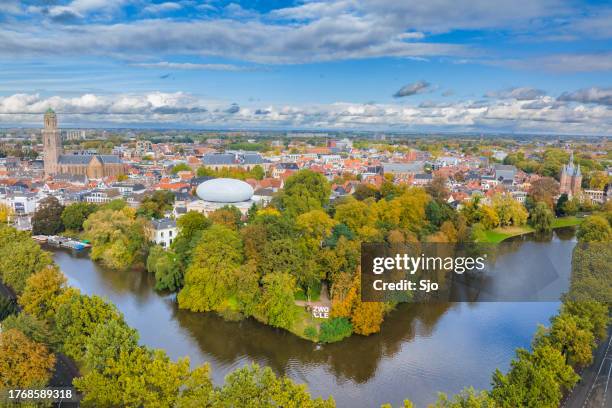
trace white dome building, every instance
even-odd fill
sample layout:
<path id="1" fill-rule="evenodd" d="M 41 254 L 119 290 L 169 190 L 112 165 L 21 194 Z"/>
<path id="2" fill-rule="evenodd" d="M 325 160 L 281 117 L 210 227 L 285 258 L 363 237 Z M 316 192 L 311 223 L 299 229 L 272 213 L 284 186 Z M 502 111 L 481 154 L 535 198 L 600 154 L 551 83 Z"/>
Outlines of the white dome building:
<path id="1" fill-rule="evenodd" d="M 224 178 L 216 178 L 201 183 L 196 189 L 196 194 L 200 199 L 186 204 L 186 211 L 197 211 L 207 215 L 212 212 L 225 206 L 231 205 L 236 207 L 245 215 L 255 202 L 253 199 L 254 189 L 247 183 L 238 179 Z"/>
<path id="2" fill-rule="evenodd" d="M 214 179 L 208 180 L 199 185 L 196 190 L 197 196 L 204 201 L 227 204 L 248 201 L 252 198 L 254 191 L 252 187 L 247 183 L 238 179 L 222 178 L 218 178 Z"/>

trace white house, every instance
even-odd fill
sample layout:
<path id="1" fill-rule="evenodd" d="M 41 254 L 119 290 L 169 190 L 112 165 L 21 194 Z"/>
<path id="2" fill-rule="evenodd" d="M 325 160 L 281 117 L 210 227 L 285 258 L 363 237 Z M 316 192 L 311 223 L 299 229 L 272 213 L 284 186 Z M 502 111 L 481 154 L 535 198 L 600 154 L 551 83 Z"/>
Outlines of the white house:
<path id="1" fill-rule="evenodd" d="M 164 248 L 168 248 L 176 237 L 178 232 L 176 220 L 167 218 L 156 220 L 152 220 L 152 235 L 151 240 Z"/>

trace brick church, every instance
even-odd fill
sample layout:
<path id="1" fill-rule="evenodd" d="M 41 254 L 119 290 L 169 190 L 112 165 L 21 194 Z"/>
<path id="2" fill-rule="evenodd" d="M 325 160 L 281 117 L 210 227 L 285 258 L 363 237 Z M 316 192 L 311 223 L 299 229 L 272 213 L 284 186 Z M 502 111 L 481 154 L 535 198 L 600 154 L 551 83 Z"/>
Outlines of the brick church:
<path id="1" fill-rule="evenodd" d="M 57 117 L 54 111 L 49 108 L 44 116 L 44 128 L 42 131 L 44 154 L 44 168 L 45 176 L 52 176 L 57 174 L 84 175 L 91 179 L 99 179 L 110 176 L 125 174 L 126 168 L 117 155 L 94 155 L 72 154 L 63 154 L 61 132 L 57 125 Z"/>
<path id="2" fill-rule="evenodd" d="M 560 179 L 560 194 L 567 194 L 570 198 L 575 196 L 579 196 L 581 191 L 582 176 L 580 168 L 580 165 L 575 166 L 574 163 L 573 151 L 570 156 L 569 163 L 563 167 Z"/>

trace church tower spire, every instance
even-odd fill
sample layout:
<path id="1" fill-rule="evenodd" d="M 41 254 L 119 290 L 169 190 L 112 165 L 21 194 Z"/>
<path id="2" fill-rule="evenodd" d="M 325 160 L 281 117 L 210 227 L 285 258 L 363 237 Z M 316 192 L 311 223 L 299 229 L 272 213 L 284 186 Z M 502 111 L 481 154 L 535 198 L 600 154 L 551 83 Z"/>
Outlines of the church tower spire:
<path id="1" fill-rule="evenodd" d="M 62 153 L 61 134 L 57 124 L 57 117 L 53 109 L 49 108 L 44 115 L 44 127 L 42 131 L 44 158 L 44 171 L 46 176 L 57 173 L 59 157 Z"/>

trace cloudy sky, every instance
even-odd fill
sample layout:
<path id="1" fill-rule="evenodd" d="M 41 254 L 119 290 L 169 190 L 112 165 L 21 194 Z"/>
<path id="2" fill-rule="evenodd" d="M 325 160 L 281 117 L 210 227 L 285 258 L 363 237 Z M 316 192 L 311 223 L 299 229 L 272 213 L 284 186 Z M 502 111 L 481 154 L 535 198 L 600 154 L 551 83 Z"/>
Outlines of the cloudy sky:
<path id="1" fill-rule="evenodd" d="M 41 113 L 50 106 L 57 110 L 63 126 L 147 126 L 156 127 L 322 129 L 360 129 L 406 131 L 454 131 L 566 133 L 612 135 L 612 7 L 609 2 L 549 0 L 369 0 L 292 1 L 274 0 L 227 1 L 65 0 L 1 0 L 0 5 L 0 126 L 29 126 L 41 124 Z"/>

